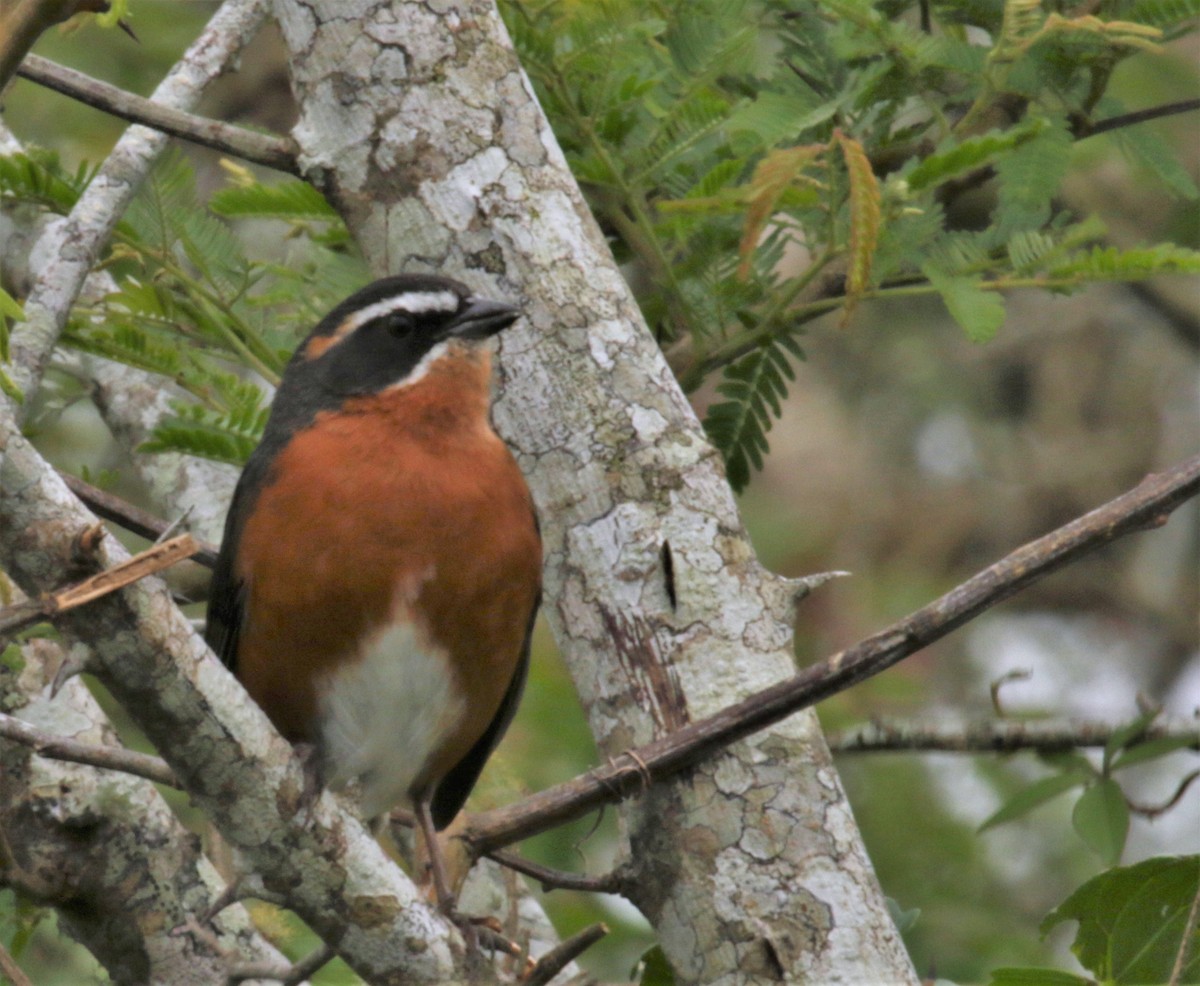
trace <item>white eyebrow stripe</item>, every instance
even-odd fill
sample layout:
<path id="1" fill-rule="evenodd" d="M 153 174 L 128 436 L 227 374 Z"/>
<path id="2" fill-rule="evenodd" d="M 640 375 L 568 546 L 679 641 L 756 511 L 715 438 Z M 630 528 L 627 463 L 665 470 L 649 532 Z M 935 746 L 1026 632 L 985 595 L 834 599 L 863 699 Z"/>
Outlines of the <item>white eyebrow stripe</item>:
<path id="1" fill-rule="evenodd" d="M 458 295 L 451 291 L 425 291 L 423 292 L 409 292 L 386 298 L 359 310 L 347 319 L 340 328 L 339 334 L 345 335 L 376 318 L 397 311 L 418 314 L 438 311 L 452 313 L 458 309 L 460 302 Z"/>

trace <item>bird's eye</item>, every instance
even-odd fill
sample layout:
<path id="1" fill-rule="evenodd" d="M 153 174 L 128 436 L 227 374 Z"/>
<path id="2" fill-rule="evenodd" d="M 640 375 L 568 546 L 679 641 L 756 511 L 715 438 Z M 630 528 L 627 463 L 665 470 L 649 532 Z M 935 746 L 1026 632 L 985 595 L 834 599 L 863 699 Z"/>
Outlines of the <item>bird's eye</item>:
<path id="1" fill-rule="evenodd" d="M 409 334 L 413 328 L 413 321 L 409 313 L 397 312 L 391 312 L 381 320 L 383 328 L 392 336 L 401 338 Z"/>

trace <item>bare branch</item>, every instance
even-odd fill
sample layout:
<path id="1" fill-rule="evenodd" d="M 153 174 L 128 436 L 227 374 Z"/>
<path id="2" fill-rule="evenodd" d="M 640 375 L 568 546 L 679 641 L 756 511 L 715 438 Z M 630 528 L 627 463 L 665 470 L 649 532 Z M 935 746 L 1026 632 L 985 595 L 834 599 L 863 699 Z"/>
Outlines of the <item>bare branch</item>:
<path id="1" fill-rule="evenodd" d="M 1086 747 L 1102 747 L 1124 723 L 1065 720 L 1044 720 L 1022 721 L 989 719 L 970 723 L 943 724 L 920 722 L 874 722 L 856 729 L 827 736 L 829 748 L 836 753 L 899 751 L 929 751 L 966 753 L 1034 751 L 1055 752 Z M 1159 720 L 1147 727 L 1142 739 L 1190 738 L 1194 749 L 1200 750 L 1200 720 Z"/>
<path id="2" fill-rule="evenodd" d="M 160 758 L 117 746 L 100 745 L 78 741 L 59 734 L 44 731 L 10 715 L 0 713 L 0 737 L 28 746 L 43 757 L 77 763 L 126 773 L 178 789 L 182 788 L 173 772 Z"/>
<path id="3" fill-rule="evenodd" d="M 1143 817 L 1153 819 L 1171 810 L 1183 797 L 1191 785 L 1200 775 L 1200 771 L 1193 771 L 1183 777 L 1177 786 L 1175 792 L 1162 803 L 1155 805 L 1148 805 L 1125 799 L 1130 811 Z"/>
<path id="4" fill-rule="evenodd" d="M 0 944 L 0 971 L 9 981 L 13 986 L 33 986 L 32 982 L 25 974 L 7 948 Z"/>
<path id="5" fill-rule="evenodd" d="M 69 587 L 15 604 L 0 611 L 0 633 L 11 633 L 44 619 L 48 619 L 100 598 L 190 557 L 200 549 L 191 534 L 185 534 L 152 547 L 122 563 Z"/>
<path id="6" fill-rule="evenodd" d="M 538 881 L 543 892 L 555 889 L 565 889 L 588 892 L 617 894 L 621 892 L 622 880 L 616 871 L 597 877 L 582 876 L 550 868 L 531 862 L 516 854 L 502 850 L 496 850 L 486 854 L 489 858 L 502 865 Z"/>
<path id="7" fill-rule="evenodd" d="M 541 956 L 534 968 L 524 980 L 524 986 L 545 986 L 568 965 L 581 955 L 585 950 L 608 934 L 609 930 L 603 923 L 596 923 L 585 928 Z"/>
<path id="8" fill-rule="evenodd" d="M 515 805 L 474 816 L 460 836 L 478 853 L 487 852 L 580 816 L 602 804 L 623 800 L 643 785 L 646 774 L 655 781 L 668 777 L 732 742 L 883 671 L 1049 573 L 1095 549 L 1134 531 L 1160 526 L 1181 503 L 1200 492 L 1200 455 L 1163 472 L 1148 476 L 1132 490 L 1064 526 L 1020 548 L 946 594 L 887 629 L 782 682 L 758 692 L 712 716 L 693 723 L 574 779 L 543 791 Z"/>
<path id="9" fill-rule="evenodd" d="M 39 56 L 29 54 L 17 69 L 17 75 L 115 116 L 194 143 L 280 171 L 297 175 L 296 146 L 290 138 L 262 133 L 189 113 L 131 93 Z"/>
<path id="10" fill-rule="evenodd" d="M 169 523 L 115 495 L 94 486 L 77 477 L 59 472 L 60 476 L 75 495 L 99 517 L 111 521 L 136 534 L 152 540 L 162 537 L 170 527 Z M 210 569 L 215 564 L 218 548 L 210 543 L 197 540 L 194 560 Z"/>
<path id="11" fill-rule="evenodd" d="M 1076 139 L 1083 139 L 1102 133 L 1174 115 L 1200 110 L 1200 99 L 1191 99 L 1161 105 L 1112 117 L 1090 124 L 1080 124 L 1073 128 Z"/>
<path id="12" fill-rule="evenodd" d="M 123 772 L 104 771 L 35 755 L 38 745 L 23 741 L 53 732 L 49 744 L 66 753 L 75 747 L 116 751 L 119 741 L 89 690 L 79 682 L 70 683 L 53 699 L 44 688 L 64 656 L 57 642 L 39 638 L 24 643 L 20 660 L 0 677 L 0 705 L 16 713 L 3 719 L 3 735 L 17 735 L 21 742 L 0 741 L 0 868 L 4 880 L 41 905 L 58 907 L 60 924 L 87 947 L 108 970 L 114 982 L 168 982 L 183 986 L 208 986 L 219 981 L 230 962 L 283 961 L 283 957 L 254 930 L 243 907 L 231 908 L 205 928 L 204 936 L 168 934 L 217 895 L 223 883 L 203 853 L 198 839 L 184 828 L 150 782 Z"/>

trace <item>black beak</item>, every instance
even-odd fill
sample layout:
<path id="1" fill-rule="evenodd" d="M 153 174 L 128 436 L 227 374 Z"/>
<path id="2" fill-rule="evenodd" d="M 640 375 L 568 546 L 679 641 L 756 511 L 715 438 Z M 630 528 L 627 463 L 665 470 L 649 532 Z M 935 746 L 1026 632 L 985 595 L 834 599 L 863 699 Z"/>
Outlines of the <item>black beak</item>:
<path id="1" fill-rule="evenodd" d="M 521 309 L 506 303 L 475 297 L 467 299 L 467 307 L 456 316 L 448 328 L 448 337 L 470 340 L 480 340 L 496 334 L 513 324 L 522 314 Z"/>

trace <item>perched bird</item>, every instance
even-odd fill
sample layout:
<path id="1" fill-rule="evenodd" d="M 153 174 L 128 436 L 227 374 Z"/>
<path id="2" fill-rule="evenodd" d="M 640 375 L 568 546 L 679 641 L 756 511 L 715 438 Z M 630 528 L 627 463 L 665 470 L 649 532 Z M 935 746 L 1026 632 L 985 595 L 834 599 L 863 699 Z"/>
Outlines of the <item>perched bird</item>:
<path id="1" fill-rule="evenodd" d="M 511 305 L 475 297 L 463 284 L 443 277 L 403 275 L 376 281 L 333 309 L 298 348 L 284 372 L 261 443 L 246 463 L 233 499 L 212 584 L 205 638 L 288 740 L 314 745 L 319 779 L 334 788 L 359 780 L 364 816 L 374 818 L 405 799 L 411 800 L 426 841 L 439 904 L 452 907 L 435 834 L 456 816 L 514 714 L 526 676 L 531 628 L 540 599 L 541 543 L 530 493 L 514 459 L 489 423 L 490 356 L 480 343 L 514 323 L 521 313 Z"/>

